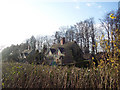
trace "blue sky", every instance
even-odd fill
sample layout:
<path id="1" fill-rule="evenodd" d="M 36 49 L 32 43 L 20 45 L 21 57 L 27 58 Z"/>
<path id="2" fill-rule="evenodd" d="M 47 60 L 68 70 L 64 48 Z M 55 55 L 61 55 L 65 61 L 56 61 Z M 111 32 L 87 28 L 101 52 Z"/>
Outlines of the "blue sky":
<path id="1" fill-rule="evenodd" d="M 0 46 L 5 45 L 10 46 L 8 45 L 15 44 L 19 44 L 21 43 L 32 35 L 36 36 L 41 35 L 51 35 L 55 33 L 55 31 L 59 30 L 59 27 L 62 26 L 66 26 L 73 25 L 80 21 L 93 17 L 95 18 L 95 23 L 98 24 L 99 24 L 99 20 L 98 19 L 103 17 L 105 13 L 106 13 L 112 10 L 117 10 L 118 6 L 117 2 L 78 2 L 75 0 L 71 2 L 40 2 L 40 0 L 1 0 L 0 3 L 0 31 L 1 29 L 0 38 Z"/>
<path id="2" fill-rule="evenodd" d="M 44 14 L 48 15 L 48 17 L 54 20 L 63 25 L 68 25 L 75 24 L 75 23 L 88 18 L 93 17 L 95 18 L 96 23 L 99 23 L 99 20 L 98 19 L 103 17 L 105 13 L 106 13 L 112 10 L 117 10 L 118 6 L 117 4 L 119 3 L 115 2 L 47 2 L 49 3 L 43 2 L 45 3 L 30 2 L 29 4 L 34 7 L 39 9 L 42 10 Z"/>

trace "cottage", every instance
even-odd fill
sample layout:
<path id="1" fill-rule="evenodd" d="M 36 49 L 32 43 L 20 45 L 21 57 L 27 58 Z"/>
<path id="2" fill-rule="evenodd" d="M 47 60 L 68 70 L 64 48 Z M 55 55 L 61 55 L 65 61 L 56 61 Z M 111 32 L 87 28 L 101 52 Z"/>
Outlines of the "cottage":
<path id="1" fill-rule="evenodd" d="M 26 59 L 29 54 L 33 54 L 34 50 L 29 47 L 31 46 L 28 46 L 27 49 L 21 52 L 19 57 L 21 58 L 19 59 Z"/>
<path id="2" fill-rule="evenodd" d="M 60 43 L 58 44 L 51 45 L 53 46 L 47 50 L 49 51 L 46 52 L 46 59 L 49 63 L 50 65 L 52 62 L 56 62 L 56 63 L 61 65 L 62 64 L 66 64 L 81 61 L 79 60 L 83 60 L 83 56 L 82 58 L 83 53 L 81 49 L 80 49 L 78 45 L 75 41 L 71 42 L 65 42 L 65 38 L 62 38 Z"/>
<path id="3" fill-rule="evenodd" d="M 20 55 L 21 60 L 22 59 L 24 59 L 34 50 L 24 50 Z"/>

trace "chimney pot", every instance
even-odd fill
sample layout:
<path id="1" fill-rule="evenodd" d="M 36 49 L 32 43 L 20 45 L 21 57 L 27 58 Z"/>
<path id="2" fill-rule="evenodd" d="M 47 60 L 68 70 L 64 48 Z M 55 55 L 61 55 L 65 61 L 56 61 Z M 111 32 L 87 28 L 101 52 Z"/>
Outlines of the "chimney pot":
<path id="1" fill-rule="evenodd" d="M 65 37 L 64 37 L 62 38 L 61 39 L 61 45 L 65 44 Z"/>

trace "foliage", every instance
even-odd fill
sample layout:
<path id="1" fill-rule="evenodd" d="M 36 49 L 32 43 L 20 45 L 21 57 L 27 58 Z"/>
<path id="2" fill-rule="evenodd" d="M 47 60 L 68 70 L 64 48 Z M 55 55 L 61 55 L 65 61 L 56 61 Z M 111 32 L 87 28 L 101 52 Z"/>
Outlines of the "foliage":
<path id="1" fill-rule="evenodd" d="M 115 82 L 113 83 L 117 82 L 116 83 L 114 87 L 116 87 L 120 88 L 119 85 L 119 78 L 116 79 L 116 81 L 112 80 L 111 79 L 109 74 L 116 75 L 114 76 L 119 77 L 120 74 L 119 69 L 120 71 L 120 46 L 119 48 L 120 44 L 120 30 L 117 30 L 120 28 L 116 28 L 116 30 L 114 32 L 115 32 L 114 34 L 115 38 L 113 38 L 113 29 L 111 32 L 111 35 L 108 36 L 111 36 L 111 41 L 110 39 L 106 40 L 108 39 L 103 39 L 105 38 L 103 34 L 101 38 L 100 45 L 102 46 L 104 53 L 102 59 L 98 60 L 99 62 L 99 64 L 97 68 L 95 66 L 96 63 L 93 61 L 93 68 L 94 70 L 99 69 L 97 70 L 102 69 L 102 73 L 103 72 L 105 77 L 104 80 L 105 88 L 107 88 L 108 80 L 108 78 L 110 82 Z M 113 84 L 110 84 L 109 82 L 110 89 L 112 87 L 113 89 Z"/>
<path id="2" fill-rule="evenodd" d="M 20 53 L 27 48 L 27 45 L 25 44 L 21 44 L 19 45 L 12 45 L 9 47 L 5 48 L 2 52 L 2 60 L 5 61 L 9 61 L 7 60 L 12 61 L 17 61 L 18 63 L 19 55 Z"/>
<path id="3" fill-rule="evenodd" d="M 36 51 L 32 51 L 32 53 L 27 56 L 26 61 L 31 64 L 32 63 L 37 64 L 41 64 L 42 63 L 44 59 L 44 55 L 43 52 L 39 52 L 37 49 Z"/>

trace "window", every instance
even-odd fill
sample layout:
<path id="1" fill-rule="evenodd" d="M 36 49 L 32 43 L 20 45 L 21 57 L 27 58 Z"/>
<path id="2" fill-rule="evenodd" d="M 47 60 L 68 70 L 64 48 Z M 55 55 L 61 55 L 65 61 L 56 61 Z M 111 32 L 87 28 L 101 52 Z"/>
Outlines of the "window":
<path id="1" fill-rule="evenodd" d="M 61 60 L 65 58 L 62 56 L 61 55 L 59 59 L 61 59 Z"/>

